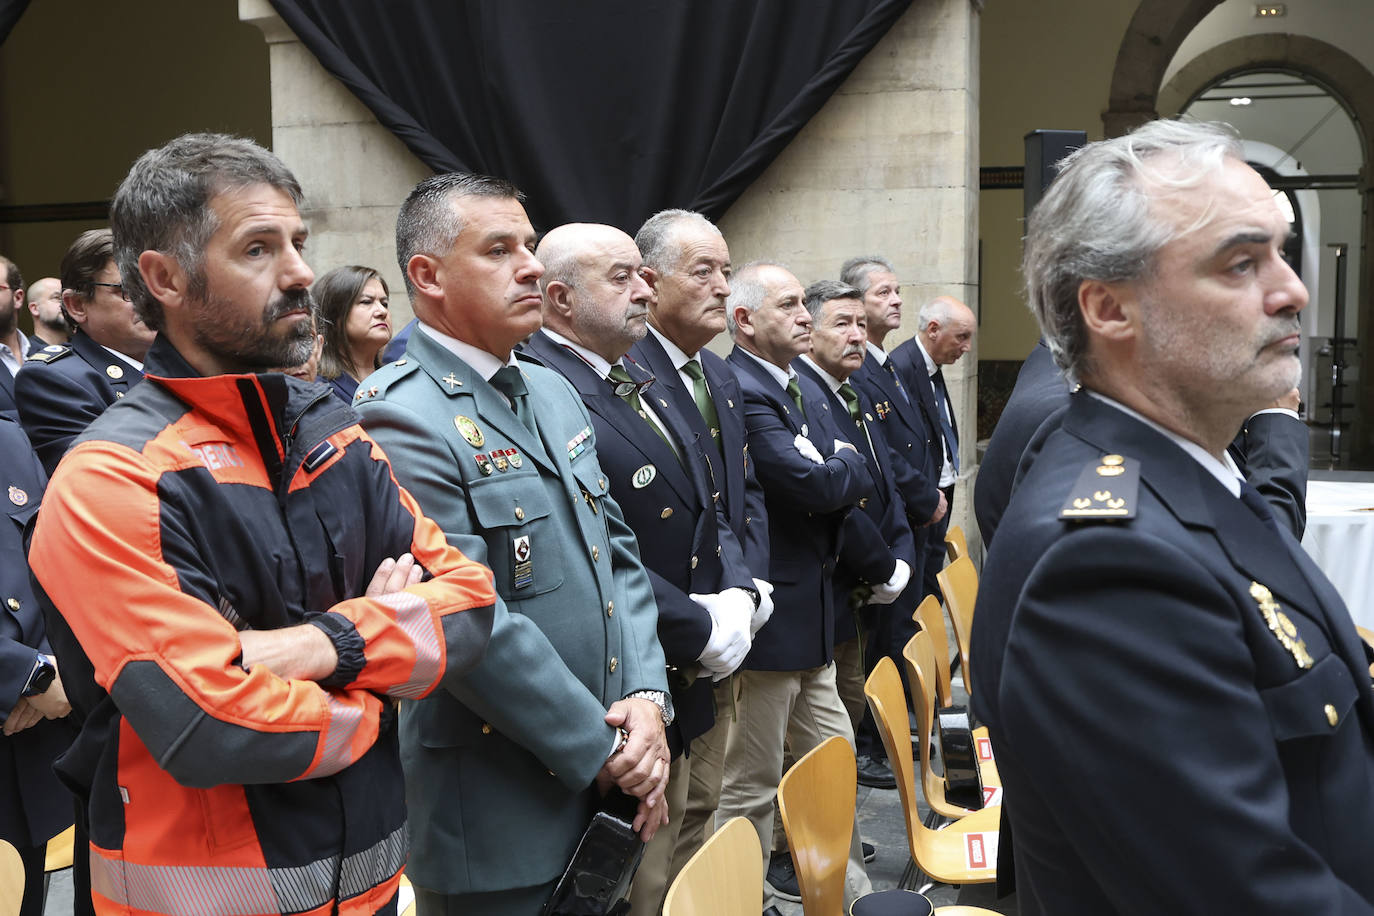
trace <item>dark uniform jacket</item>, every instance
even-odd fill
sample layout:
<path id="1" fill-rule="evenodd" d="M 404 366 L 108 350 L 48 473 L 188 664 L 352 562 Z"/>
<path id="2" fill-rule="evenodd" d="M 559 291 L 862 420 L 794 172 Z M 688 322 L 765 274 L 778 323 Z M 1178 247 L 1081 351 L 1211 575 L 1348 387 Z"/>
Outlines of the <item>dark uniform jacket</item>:
<path id="1" fill-rule="evenodd" d="M 69 345 L 54 345 L 30 356 L 16 376 L 14 384 L 20 419 L 47 473 L 51 474 L 73 440 L 111 404 L 123 396 L 142 379 L 142 372 L 130 363 L 115 356 L 78 328 Z"/>
<path id="2" fill-rule="evenodd" d="M 840 530 L 847 512 L 872 489 L 865 461 L 858 453 L 844 448 L 833 454 L 835 439 L 849 440 L 834 423 L 826 394 L 809 378 L 799 378 L 806 415 L 801 417 L 786 392 L 755 358 L 736 347 L 727 359 L 739 379 L 744 398 L 751 453 L 766 497 L 771 551 L 768 580 L 774 585 L 775 613 L 757 634 L 743 667 L 750 670 L 801 671 L 828 665 L 833 659 L 835 612 L 833 578 L 838 557 Z M 796 451 L 794 440 L 798 434 L 809 438 L 825 461 L 817 465 Z"/>
<path id="3" fill-rule="evenodd" d="M 711 463 L 713 492 L 719 491 L 729 524 L 743 549 L 745 559 L 753 576 L 766 580 L 769 557 L 768 532 L 763 491 L 758 482 L 750 456 L 748 435 L 744 417 L 744 404 L 738 380 L 724 360 L 704 348 L 698 354 L 720 425 L 718 451 L 702 447 Z M 696 406 L 692 390 L 684 386 L 677 370 L 660 341 L 651 332 L 632 348 L 629 356 L 655 377 L 655 390 L 667 392 L 663 397 L 676 407 L 692 431 L 706 442 L 710 433 Z"/>
<path id="4" fill-rule="evenodd" d="M 676 442 L 682 460 L 591 366 L 575 353 L 541 332 L 532 336 L 524 351 L 570 380 L 591 414 L 597 440 L 597 452 L 615 498 L 637 540 L 658 608 L 658 636 L 670 668 L 668 680 L 677 716 L 668 732 L 674 754 L 712 726 L 714 718 L 710 677 L 696 678 L 696 664 L 712 632 L 709 612 L 687 596 L 692 593 L 715 593 L 731 587 L 754 588 L 740 546 L 708 484 L 709 471 L 704 449 L 714 450 L 714 440 L 684 435 L 687 425 L 656 382 L 641 395 Z M 647 374 L 631 363 L 625 367 L 635 381 L 647 379 Z"/>
<path id="5" fill-rule="evenodd" d="M 855 614 L 846 612 L 853 607 L 851 597 L 857 587 L 886 583 L 895 572 L 895 560 L 902 559 L 914 574 L 917 570 L 914 541 L 901 497 L 894 488 L 894 472 L 887 444 L 876 421 L 873 403 L 862 390 L 856 389 L 867 430 L 851 419 L 846 405 L 816 370 L 804 360 L 798 359 L 793 364 L 799 375 L 809 378 L 823 391 L 829 403 L 831 415 L 842 432 L 841 438 L 854 444 L 865 459 L 870 494 L 859 499 L 854 510 L 846 515 L 842 535 L 842 544 L 834 581 L 837 644 L 856 637 Z M 867 628 L 876 622 L 870 614 L 862 623 Z M 912 600 L 907 615 L 916 606 Z"/>
<path id="6" fill-rule="evenodd" d="M 7 519 L 0 521 L 0 720 L 7 718 L 26 684 L 38 652 L 52 655 L 40 606 L 32 593 L 23 541 L 24 527 L 39 508 L 46 477 L 18 423 L 0 418 L 0 486 L 7 488 L 0 501 Z M 68 718 L 43 721 L 10 737 L 0 736 L 0 838 L 19 846 L 41 846 L 73 821 L 73 799 L 51 770 L 54 759 L 69 745 L 75 732 Z"/>
<path id="7" fill-rule="evenodd" d="M 596 431 L 584 405 L 567 380 L 539 364 L 520 361 L 537 432 L 532 432 L 484 377 L 423 329 L 414 331 L 403 358 L 373 374 L 356 409 L 391 458 L 397 476 L 443 528 L 449 543 L 492 570 L 498 597 L 492 635 L 481 664 L 425 701 L 402 706 L 401 735 L 414 846 L 406 871 L 418 886 L 449 896 L 540 886 L 562 874 L 600 800 L 593 782 L 615 744 L 615 731 L 603 721 L 608 706 L 639 689 L 667 690 L 664 656 L 657 637 L 654 595 L 635 543 L 599 462 Z"/>
<path id="8" fill-rule="evenodd" d="M 1374 809 L 1374 697 L 1366 658 L 1345 606 L 1329 582 L 1282 525 L 1270 526 L 1173 441 L 1120 410 L 1080 392 L 1013 497 L 984 568 L 972 631 L 972 709 L 990 727 L 1013 831 L 1020 912 L 1025 916 L 1123 913 L 1374 914 L 1374 870 L 1369 867 Z"/>

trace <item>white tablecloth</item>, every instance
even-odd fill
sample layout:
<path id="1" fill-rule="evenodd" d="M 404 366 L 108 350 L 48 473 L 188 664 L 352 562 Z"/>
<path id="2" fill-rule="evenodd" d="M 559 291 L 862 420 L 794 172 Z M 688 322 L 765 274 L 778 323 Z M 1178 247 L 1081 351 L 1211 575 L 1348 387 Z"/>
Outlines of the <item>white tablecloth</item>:
<path id="1" fill-rule="evenodd" d="M 1374 482 L 1357 482 L 1309 480 L 1307 494 L 1307 523 L 1302 545 L 1337 587 L 1357 624 L 1374 629 Z"/>

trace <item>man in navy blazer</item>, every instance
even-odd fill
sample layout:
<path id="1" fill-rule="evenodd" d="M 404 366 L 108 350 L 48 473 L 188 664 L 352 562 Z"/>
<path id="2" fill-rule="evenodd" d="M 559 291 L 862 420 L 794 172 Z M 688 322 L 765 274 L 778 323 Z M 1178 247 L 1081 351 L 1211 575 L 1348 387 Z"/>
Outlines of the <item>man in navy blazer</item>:
<path id="1" fill-rule="evenodd" d="M 790 363 L 810 347 L 812 321 L 803 304 L 803 288 L 793 275 L 780 265 L 761 262 L 744 266 L 733 278 L 728 315 L 736 346 L 727 358 L 740 380 L 755 467 L 766 496 L 771 552 L 769 572 L 776 612 L 757 634 L 739 676 L 737 719 L 727 745 L 718 824 L 734 816 L 748 816 L 757 832 L 767 860 L 773 838 L 773 804 L 782 771 L 785 744 L 797 759 L 830 736 L 841 735 L 853 745 L 852 725 L 836 688 L 834 657 L 835 615 L 848 609 L 835 607 L 833 584 L 845 516 L 873 489 L 865 461 L 831 413 L 828 396 L 813 380 L 799 377 Z M 846 902 L 869 891 L 857 828 L 852 833 L 846 884 Z"/>
<path id="2" fill-rule="evenodd" d="M 960 469 L 960 456 L 958 426 L 943 375 L 943 367 L 954 363 L 970 349 L 976 329 L 976 317 L 967 306 L 950 296 L 940 296 L 923 306 L 918 314 L 918 334 L 898 347 L 891 353 L 891 360 L 901 381 L 919 400 L 932 438 L 942 450 L 938 484 L 948 504 L 952 504 L 955 483 Z M 944 538 L 950 520 L 947 514 L 929 528 L 923 575 L 924 593 L 940 595 L 936 575 L 944 565 L 946 553 Z"/>
<path id="3" fill-rule="evenodd" d="M 1000 852 L 1012 829 L 1020 912 L 1025 916 L 1173 912 L 1374 914 L 1374 873 L 1368 866 L 1374 807 L 1374 699 L 1366 655 L 1337 591 L 1228 458 L 1227 449 L 1248 417 L 1295 386 L 1305 289 L 1283 257 L 1289 224 L 1264 179 L 1246 163 L 1244 146 L 1227 126 L 1158 121 L 1074 152 L 1030 218 L 1024 266 L 1033 311 L 1056 362 L 1081 388 L 1011 498 L 984 568 L 972 631 L 972 709 L 989 726 L 1006 795 Z"/>
<path id="4" fill-rule="evenodd" d="M 710 465 L 710 485 L 740 546 L 762 602 L 750 626 L 755 633 L 772 612 L 771 584 L 767 583 L 769 555 L 768 531 L 763 492 L 753 471 L 740 384 L 726 362 L 704 347 L 726 328 L 725 307 L 731 269 L 729 249 L 719 229 L 700 213 L 671 208 L 649 217 L 634 238 L 643 259 L 640 273 L 655 293 L 648 303 L 648 333 L 630 350 L 630 357 L 655 377 L 654 393 L 676 407 Z M 720 715 L 711 729 L 692 740 L 686 805 L 667 877 L 669 884 L 705 840 L 719 802 L 724 756 L 732 716 Z M 715 706 L 720 711 L 734 707 L 733 676 L 715 681 Z"/>
<path id="5" fill-rule="evenodd" d="M 830 402 L 831 414 L 865 458 L 872 490 L 846 518 L 839 562 L 834 579 L 835 608 L 835 649 L 837 689 L 849 713 L 856 736 L 856 750 L 865 770 L 859 774 L 861 783 L 896 788 L 865 700 L 862 686 L 877 660 L 888 650 L 876 641 L 881 618 L 903 612 L 909 621 L 916 602 L 911 599 L 897 603 L 906 593 L 912 570 L 916 568 L 915 542 L 897 486 L 890 450 L 877 421 L 878 409 L 867 395 L 851 383 L 852 375 L 866 359 L 866 312 L 859 290 L 834 280 L 822 280 L 806 288 L 804 304 L 812 318 L 811 348 L 793 363 L 798 373 L 818 383 Z"/>
<path id="6" fill-rule="evenodd" d="M 602 468 L 629 527 L 636 535 L 658 609 L 658 634 L 668 665 L 668 680 L 677 717 L 667 730 L 672 759 L 667 797 L 669 823 L 651 839 L 634 883 L 630 912 L 652 916 L 661 910 L 693 761 L 683 750 L 714 724 L 712 680 L 730 676 L 743 660 L 751 642 L 750 624 L 759 598 L 740 547 L 709 484 L 710 471 L 704 449 L 714 449 L 714 440 L 697 438 L 653 378 L 624 358 L 631 345 L 646 333 L 647 306 L 653 292 L 640 275 L 641 256 L 632 238 L 613 226 L 571 223 L 549 231 L 535 253 L 546 269 L 541 279 L 543 326 L 526 344 L 525 352 L 569 379 L 591 414 Z"/>

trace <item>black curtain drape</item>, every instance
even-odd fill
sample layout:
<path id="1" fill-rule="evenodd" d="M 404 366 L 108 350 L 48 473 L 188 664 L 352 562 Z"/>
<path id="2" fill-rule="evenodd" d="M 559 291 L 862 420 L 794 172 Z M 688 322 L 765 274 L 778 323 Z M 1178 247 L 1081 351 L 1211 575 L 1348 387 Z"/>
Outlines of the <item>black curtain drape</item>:
<path id="1" fill-rule="evenodd" d="M 4 43 L 13 28 L 26 9 L 29 4 L 30 0 L 0 0 L 0 44 Z"/>
<path id="2" fill-rule="evenodd" d="M 507 177 L 528 193 L 530 218 L 540 229 L 575 220 L 611 223 L 632 233 L 647 216 L 665 207 L 688 207 L 718 218 L 788 143 L 912 2 L 906 0 L 368 0 L 272 0 L 273 6 L 311 52 L 425 163 L 437 171 L 470 170 Z"/>

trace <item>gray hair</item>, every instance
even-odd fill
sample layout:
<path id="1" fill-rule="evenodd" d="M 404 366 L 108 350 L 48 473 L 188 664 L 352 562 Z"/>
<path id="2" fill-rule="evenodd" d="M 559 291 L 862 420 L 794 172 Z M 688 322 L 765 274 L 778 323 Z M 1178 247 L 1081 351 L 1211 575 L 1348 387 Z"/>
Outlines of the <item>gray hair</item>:
<path id="1" fill-rule="evenodd" d="M 1151 213 L 1151 202 L 1161 188 L 1171 193 L 1203 186 L 1229 159 L 1244 161 L 1243 147 L 1235 130 L 1224 124 L 1159 120 L 1145 124 L 1126 136 L 1088 144 L 1064 158 L 1058 176 L 1029 217 L 1022 265 L 1028 304 L 1057 363 L 1073 382 L 1087 369 L 1087 335 L 1077 299 L 1082 281 L 1130 282 L 1150 275 L 1159 250 L 1182 230 Z M 1156 160 L 1167 153 L 1175 167 L 1160 168 Z"/>
<path id="2" fill-rule="evenodd" d="M 751 313 L 756 311 L 761 306 L 767 290 L 760 277 L 763 268 L 775 267 L 787 270 L 786 266 L 778 262 L 763 260 L 756 260 L 747 263 L 734 272 L 730 280 L 731 292 L 726 301 L 727 332 L 734 338 L 737 330 L 734 315 L 736 308 L 741 306 Z"/>
<path id="3" fill-rule="evenodd" d="M 115 194 L 110 213 L 115 258 L 125 291 L 129 294 L 137 315 L 150 329 L 161 330 L 163 323 L 162 305 L 152 298 L 139 270 L 138 261 L 143 251 L 155 250 L 174 258 L 189 275 L 191 295 L 203 298 L 207 283 L 204 268 L 204 250 L 218 226 L 218 218 L 208 202 L 217 195 L 263 183 L 288 195 L 298 209 L 304 197 L 297 179 L 279 158 L 251 140 L 222 134 L 196 133 L 182 135 L 159 148 L 147 151 L 137 160 Z"/>
<path id="4" fill-rule="evenodd" d="M 819 319 L 821 310 L 827 302 L 838 299 L 850 299 L 862 303 L 864 293 L 856 287 L 839 281 L 829 280 L 821 280 L 812 284 L 805 289 L 803 302 L 804 306 L 813 319 Z"/>
<path id="5" fill-rule="evenodd" d="M 451 204 L 454 199 L 479 197 L 512 199 L 523 204 L 526 196 L 511 183 L 501 178 L 471 173 L 455 172 L 435 175 L 420 182 L 410 193 L 400 209 L 396 229 L 396 255 L 409 297 L 414 300 L 415 290 L 408 273 L 408 263 L 417 253 L 441 257 L 451 250 L 464 226 L 463 219 Z"/>
<path id="6" fill-rule="evenodd" d="M 955 310 L 954 303 L 947 297 L 942 296 L 925 303 L 918 312 L 917 329 L 922 332 L 933 322 L 937 322 L 943 327 L 948 325 Z"/>
<path id="7" fill-rule="evenodd" d="M 895 275 L 896 271 L 891 262 L 879 255 L 861 255 L 848 260 L 842 265 L 839 278 L 841 282 L 859 290 L 861 295 L 866 294 L 871 283 L 870 276 L 874 271 L 883 271 Z"/>
<path id="8" fill-rule="evenodd" d="M 681 256 L 680 231 L 690 225 L 724 237 L 717 226 L 700 213 L 681 209 L 667 209 L 654 214 L 641 226 L 634 238 L 645 266 L 660 274 L 668 273 L 677 266 Z"/>

